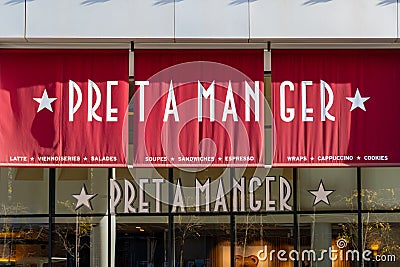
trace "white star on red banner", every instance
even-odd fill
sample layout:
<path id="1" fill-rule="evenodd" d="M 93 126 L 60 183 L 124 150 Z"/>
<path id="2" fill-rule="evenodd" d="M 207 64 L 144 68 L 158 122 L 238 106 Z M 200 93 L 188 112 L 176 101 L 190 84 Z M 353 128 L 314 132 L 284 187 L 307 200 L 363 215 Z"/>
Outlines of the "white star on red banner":
<path id="1" fill-rule="evenodd" d="M 364 105 L 364 102 L 368 100 L 371 97 L 361 97 L 358 87 L 357 89 L 354 97 L 346 97 L 346 99 L 352 103 L 352 105 L 350 111 L 352 111 L 357 108 L 359 108 L 365 111 L 366 111 L 366 109 Z"/>
<path id="2" fill-rule="evenodd" d="M 51 103 L 55 101 L 58 98 L 49 98 L 47 92 L 46 88 L 43 93 L 41 98 L 34 98 L 32 99 L 39 103 L 39 108 L 38 106 L 37 112 L 39 112 L 45 108 L 52 112 L 53 112 L 52 108 Z"/>

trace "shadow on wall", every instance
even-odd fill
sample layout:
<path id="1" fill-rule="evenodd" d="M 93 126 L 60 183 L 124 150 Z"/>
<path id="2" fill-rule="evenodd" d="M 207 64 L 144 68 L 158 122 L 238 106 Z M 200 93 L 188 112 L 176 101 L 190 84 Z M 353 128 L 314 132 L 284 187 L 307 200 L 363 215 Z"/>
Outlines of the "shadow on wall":
<path id="1" fill-rule="evenodd" d="M 380 6 L 386 6 L 388 5 L 397 3 L 397 0 L 380 0 L 377 5 Z"/>
<path id="2" fill-rule="evenodd" d="M 330 2 L 333 0 L 308 0 L 304 2 L 303 5 L 307 6 L 311 6 L 312 5 L 324 3 Z"/>
<path id="3" fill-rule="evenodd" d="M 99 3 L 102 3 L 110 1 L 111 0 L 85 0 L 80 4 L 83 5 L 87 6 Z"/>
<path id="4" fill-rule="evenodd" d="M 21 4 L 25 3 L 25 0 L 10 0 L 6 2 L 5 1 L 5 5 L 14 5 Z M 26 0 L 27 2 L 31 2 L 35 0 Z"/>
<path id="5" fill-rule="evenodd" d="M 232 0 L 230 4 L 228 5 L 238 5 L 247 3 L 251 3 L 256 1 L 258 0 Z"/>
<path id="6" fill-rule="evenodd" d="M 156 0 L 156 1 L 153 5 L 157 6 L 169 4 L 173 4 L 174 2 L 176 3 L 184 1 L 182 0 Z M 232 1 L 228 4 L 231 5 L 237 5 L 259 1 L 257 0 L 230 0 Z"/>
<path id="7" fill-rule="evenodd" d="M 308 0 L 304 2 L 303 5 L 308 6 L 314 5 L 317 4 L 330 2 L 333 0 Z M 386 6 L 392 4 L 396 4 L 398 0 L 378 0 L 380 1 L 376 4 L 379 6 Z M 233 2 L 237 2 L 241 0 L 236 0 Z M 243 0 L 242 0 L 243 2 L 245 1 Z M 251 1 L 253 0 L 249 0 Z"/>
<path id="8" fill-rule="evenodd" d="M 156 0 L 154 4 L 152 5 L 155 6 L 160 6 L 168 4 L 173 4 L 175 2 L 181 2 L 184 0 Z"/>

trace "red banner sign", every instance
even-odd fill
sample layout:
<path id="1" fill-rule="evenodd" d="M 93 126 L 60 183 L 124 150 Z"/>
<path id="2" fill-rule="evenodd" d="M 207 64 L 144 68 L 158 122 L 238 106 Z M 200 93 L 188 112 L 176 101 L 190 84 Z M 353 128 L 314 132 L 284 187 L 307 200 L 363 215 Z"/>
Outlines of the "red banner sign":
<path id="1" fill-rule="evenodd" d="M 104 51 L 94 50 L 90 51 L 78 50 L 0 50 L 0 97 L 1 101 L 0 110 L 0 166 L 96 166 L 107 167 L 126 166 L 126 143 L 123 134 L 123 128 L 128 96 L 128 52 L 111 50 Z"/>
<path id="2" fill-rule="evenodd" d="M 355 165 L 360 166 L 389 165 L 400 165 L 400 148 L 397 141 L 400 128 L 397 124 L 397 120 L 400 115 L 400 106 L 398 102 L 400 95 L 399 87 L 400 83 L 400 50 L 308 50 L 304 51 L 294 50 L 274 50 L 272 54 L 273 106 L 273 115 L 275 123 L 275 142 L 274 166 L 306 166 L 310 165 L 321 166 Z"/>
<path id="3" fill-rule="evenodd" d="M 239 167 L 264 165 L 263 144 L 264 100 L 263 87 L 263 50 L 136 50 L 134 59 L 135 73 L 135 92 L 133 100 L 134 118 L 133 166 L 138 167 L 203 167 L 234 166 Z"/>

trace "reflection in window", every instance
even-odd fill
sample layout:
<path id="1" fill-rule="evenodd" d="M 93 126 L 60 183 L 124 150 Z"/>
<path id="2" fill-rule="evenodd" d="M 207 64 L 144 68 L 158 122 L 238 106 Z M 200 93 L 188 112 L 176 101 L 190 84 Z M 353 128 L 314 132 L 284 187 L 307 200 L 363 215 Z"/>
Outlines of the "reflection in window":
<path id="1" fill-rule="evenodd" d="M 364 245 L 363 249 L 368 249 L 372 251 L 375 257 L 378 255 L 388 257 L 388 262 L 386 264 L 381 262 L 379 266 L 385 266 L 396 259 L 400 259 L 400 216 L 397 214 L 389 214 L 385 213 L 379 214 L 368 213 L 363 215 L 363 229 Z"/>
<path id="2" fill-rule="evenodd" d="M 167 217 L 118 217 L 117 220 L 116 255 L 115 260 L 115 266 L 165 266 L 163 262 L 167 262 L 167 243 L 168 225 L 166 222 Z"/>
<path id="3" fill-rule="evenodd" d="M 174 225 L 175 235 L 174 239 L 175 247 L 175 266 L 206 266 L 221 267 L 230 266 L 230 233 L 229 216 L 198 216 L 194 215 L 190 216 L 179 215 L 174 217 Z"/>
<path id="4" fill-rule="evenodd" d="M 108 261 L 105 257 L 104 251 L 98 252 L 107 236 L 107 225 L 103 222 L 107 220 L 107 217 L 100 218 L 79 216 L 75 218 L 57 218 L 53 236 L 54 234 L 53 245 L 53 266 L 99 266 L 103 260 L 104 262 Z M 103 246 L 104 248 L 108 246 Z"/>
<path id="5" fill-rule="evenodd" d="M 293 266 L 293 261 L 280 261 L 275 257 L 271 257 L 271 251 L 276 251 L 283 250 L 288 252 L 293 249 L 293 225 L 291 216 L 279 215 L 248 215 L 236 216 L 236 233 L 235 258 L 236 266 L 259 266 L 264 267 L 277 266 Z"/>
<path id="6" fill-rule="evenodd" d="M 45 179 L 48 173 L 48 169 L 20 168 L 0 168 L 0 215 L 6 216 L 11 215 L 22 214 L 26 215 L 31 214 L 44 214 L 48 213 L 48 179 Z"/>
<path id="7" fill-rule="evenodd" d="M 361 168 L 361 178 L 362 184 L 361 193 L 362 199 L 363 209 L 372 211 L 375 210 L 395 210 L 400 209 L 399 199 L 400 197 L 400 180 L 397 178 L 400 174 L 400 168 Z"/>
<path id="8" fill-rule="evenodd" d="M 42 219 L 34 218 L 20 219 L 12 218 L 2 218 L 0 224 L 0 266 L 40 266 L 48 261 L 47 255 L 48 249 L 48 226 L 46 223 L 46 218 Z"/>

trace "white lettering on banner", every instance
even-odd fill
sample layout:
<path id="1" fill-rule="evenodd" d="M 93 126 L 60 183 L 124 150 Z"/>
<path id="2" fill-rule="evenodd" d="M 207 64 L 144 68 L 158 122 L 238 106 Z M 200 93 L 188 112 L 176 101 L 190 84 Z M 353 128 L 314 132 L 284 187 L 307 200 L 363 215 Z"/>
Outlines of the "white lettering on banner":
<path id="1" fill-rule="evenodd" d="M 267 176 L 262 179 L 256 176 L 249 178 L 248 182 L 244 176 L 238 180 L 234 179 L 233 188 L 233 196 L 232 211 L 246 212 L 246 205 L 252 211 L 259 211 L 263 209 L 266 211 L 278 211 L 293 210 L 288 202 L 291 197 L 292 188 L 290 182 L 283 176 L 279 176 L 279 181 L 273 176 Z M 167 203 L 169 198 L 167 194 L 163 195 L 161 193 L 168 189 L 168 185 L 163 178 L 139 178 L 135 186 L 134 180 L 129 180 L 125 179 L 122 187 L 117 180 L 110 179 L 110 198 L 111 212 L 114 214 L 116 209 L 122 202 L 124 206 L 123 213 L 150 213 L 151 210 L 156 213 L 162 212 L 161 203 Z M 172 207 L 172 212 L 186 212 L 187 207 L 195 207 L 196 212 L 228 212 L 228 204 L 226 196 L 230 192 L 225 190 L 224 185 L 224 180 L 220 179 L 214 182 L 209 179 L 203 182 L 195 178 L 191 195 L 186 195 L 188 187 L 182 187 L 181 182 L 179 178 L 173 190 Z M 278 194 L 273 201 L 271 194 L 271 187 L 274 182 L 279 187 Z M 256 194 L 256 191 L 264 184 L 266 193 Z M 145 200 L 145 197 L 152 197 L 154 201 Z"/>
<path id="2" fill-rule="evenodd" d="M 101 93 L 99 88 L 93 81 L 89 80 L 88 83 L 88 121 L 93 121 L 93 117 L 96 121 L 102 121 L 102 119 L 97 113 L 96 115 L 96 110 L 97 110 L 101 103 Z M 96 100 L 94 106 L 93 103 L 93 89 L 94 89 L 96 96 Z"/>
<path id="3" fill-rule="evenodd" d="M 327 118 L 332 121 L 335 121 L 335 117 L 333 115 L 329 114 L 329 109 L 332 107 L 334 99 L 334 94 L 332 89 L 329 85 L 329 84 L 322 80 L 320 82 L 321 106 L 321 119 L 322 121 L 326 121 L 326 117 Z M 328 103 L 325 107 L 326 100 L 325 102 L 325 89 L 328 94 Z"/>
<path id="4" fill-rule="evenodd" d="M 28 157 L 26 156 L 9 156 L 9 161 L 12 162 L 26 162 L 28 161 Z"/>
<path id="5" fill-rule="evenodd" d="M 112 93 L 111 92 L 112 86 L 116 86 L 118 85 L 118 81 L 107 81 L 107 89 L 106 96 L 107 94 L 106 103 L 106 121 L 115 122 L 119 121 L 117 117 L 113 117 L 112 114 L 116 114 L 118 113 L 118 109 L 116 108 L 112 108 L 111 105 L 112 100 L 111 97 Z"/>
<path id="6" fill-rule="evenodd" d="M 203 121 L 203 98 L 209 100 L 209 118 L 211 122 L 215 121 L 215 92 L 216 84 L 213 80 L 207 89 L 203 86 L 201 82 L 197 80 L 198 121 Z M 251 121 L 251 102 L 254 101 L 254 121 L 258 122 L 260 119 L 260 81 L 254 81 L 254 91 L 247 81 L 244 81 L 245 85 L 245 121 Z M 227 91 L 225 98 L 224 107 L 222 117 L 223 122 L 227 121 L 229 115 L 231 115 L 234 122 L 238 122 L 238 116 L 231 81 L 229 81 Z M 163 120 L 164 122 L 168 121 L 169 115 L 174 115 L 174 122 L 179 122 L 179 113 L 174 90 L 173 82 L 171 79 L 168 91 L 167 99 L 165 107 Z M 144 108 L 145 98 L 145 87 L 150 85 L 149 81 L 135 81 L 135 85 L 139 85 L 139 122 L 145 122 L 145 112 Z"/>
<path id="7" fill-rule="evenodd" d="M 82 92 L 78 85 L 73 81 L 71 79 L 69 82 L 69 121 L 71 122 L 73 121 L 73 117 L 76 111 L 78 110 L 82 103 Z M 74 106 L 74 92 L 78 93 L 77 94 L 77 101 Z"/>
<path id="8" fill-rule="evenodd" d="M 305 162 L 308 160 L 313 161 L 315 160 L 324 162 L 339 161 L 352 161 L 356 159 L 359 160 L 364 159 L 362 160 L 369 161 L 388 161 L 390 156 L 386 155 L 365 155 L 361 157 L 362 156 L 344 155 L 326 155 L 310 156 L 312 157 L 308 158 L 305 156 L 290 156 L 290 155 L 286 157 L 287 161 L 292 162 Z"/>
<path id="9" fill-rule="evenodd" d="M 135 81 L 135 85 L 139 85 L 139 91 L 140 101 L 139 112 L 140 122 L 143 122 L 144 120 L 144 86 L 148 86 L 149 85 L 149 81 Z"/>
<path id="10" fill-rule="evenodd" d="M 233 120 L 236 122 L 238 121 L 238 117 L 237 115 L 236 108 L 233 96 L 233 92 L 232 88 L 231 81 L 229 81 L 228 88 L 225 101 L 223 114 L 222 119 L 223 122 L 225 122 L 228 114 L 233 116 Z M 232 106 L 231 107 L 231 108 L 228 107 Z"/>
<path id="11" fill-rule="evenodd" d="M 208 89 L 205 89 L 202 84 L 198 80 L 198 121 L 202 121 L 203 114 L 202 111 L 202 97 L 206 98 L 207 100 L 209 96 L 210 98 L 210 120 L 211 122 L 215 121 L 215 81 L 212 82 Z"/>
<path id="12" fill-rule="evenodd" d="M 318 161 L 349 161 L 353 160 L 353 156 L 345 155 L 336 155 L 332 156 L 319 156 L 317 157 Z"/>
<path id="13" fill-rule="evenodd" d="M 179 121 L 179 117 L 177 107 L 172 80 L 171 80 L 169 89 L 168 96 L 165 109 L 164 117 L 163 121 L 166 122 L 168 119 L 168 115 L 174 115 L 174 118 L 177 123 Z M 170 109 L 170 107 L 172 104 L 172 109 Z"/>
<path id="14" fill-rule="evenodd" d="M 322 80 L 320 80 L 320 85 L 321 121 L 326 121 L 326 119 L 331 121 L 335 121 L 335 116 L 334 116 L 328 112 L 332 108 L 334 101 L 334 94 L 332 89 L 329 84 Z M 285 122 L 290 122 L 294 120 L 295 114 L 295 107 L 287 108 L 286 105 L 286 94 L 285 90 L 287 86 L 291 92 L 295 90 L 293 82 L 289 81 L 285 81 L 280 84 L 280 115 L 281 119 Z M 314 110 L 313 108 L 307 107 L 307 86 L 312 86 L 314 82 L 310 81 L 301 81 L 301 120 L 304 122 L 310 122 L 315 121 L 313 117 L 309 116 L 309 114 L 313 114 Z M 326 92 L 328 96 L 328 103 L 326 103 Z"/>
<path id="15" fill-rule="evenodd" d="M 259 81 L 255 81 L 255 87 L 254 92 L 251 88 L 249 84 L 245 80 L 245 100 L 246 106 L 245 121 L 250 121 L 250 107 L 251 109 L 250 100 L 250 96 L 254 101 L 254 107 L 255 121 L 258 122 L 259 120 Z"/>
<path id="16" fill-rule="evenodd" d="M 97 121 L 102 121 L 102 117 L 97 112 L 102 100 L 102 95 L 101 91 L 96 83 L 88 79 L 88 83 L 87 118 L 88 122 Z M 68 113 L 69 121 L 72 122 L 74 121 L 74 114 L 78 111 L 82 104 L 82 91 L 78 84 L 72 80 L 69 80 L 69 89 L 68 93 L 69 101 Z M 118 108 L 112 108 L 112 87 L 118 85 L 118 81 L 107 81 L 106 86 L 106 115 L 105 113 L 106 121 L 115 122 L 119 121 L 117 117 L 112 115 L 118 113 Z M 77 96 L 77 99 L 75 99 L 75 92 Z"/>
<path id="17" fill-rule="evenodd" d="M 301 85 L 302 109 L 302 121 L 313 121 L 313 117 L 308 117 L 307 114 L 312 114 L 313 112 L 313 108 L 307 108 L 307 86 L 311 86 L 312 85 L 312 81 L 303 81 L 302 80 Z"/>
<path id="18" fill-rule="evenodd" d="M 290 122 L 294 119 L 295 113 L 295 109 L 293 108 L 286 108 L 285 93 L 285 87 L 288 86 L 290 91 L 294 91 L 294 85 L 292 82 L 288 81 L 285 81 L 281 83 L 280 88 L 280 115 L 282 120 L 286 122 Z M 290 114 L 288 115 L 290 116 L 286 116 L 286 113 Z"/>

